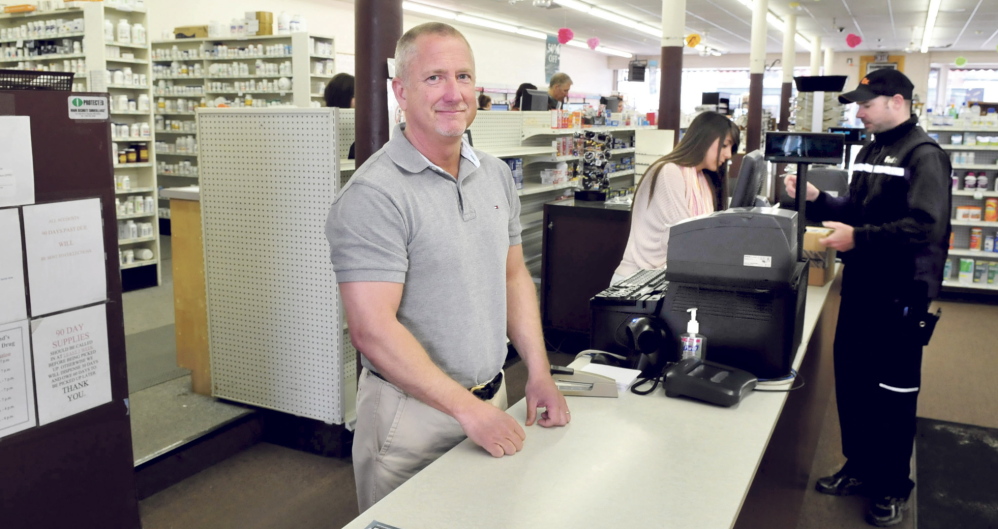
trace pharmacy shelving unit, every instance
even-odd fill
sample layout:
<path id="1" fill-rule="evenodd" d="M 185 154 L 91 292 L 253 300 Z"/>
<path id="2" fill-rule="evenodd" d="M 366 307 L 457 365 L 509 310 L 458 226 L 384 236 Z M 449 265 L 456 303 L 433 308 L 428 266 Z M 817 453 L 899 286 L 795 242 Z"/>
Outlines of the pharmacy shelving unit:
<path id="1" fill-rule="evenodd" d="M 998 232 L 998 222 L 979 220 L 955 220 L 956 208 L 960 206 L 978 206 L 983 212 L 987 198 L 998 198 L 995 188 L 998 175 L 998 128 L 966 125 L 930 126 L 927 131 L 937 138 L 942 148 L 951 154 L 951 159 L 965 163 L 953 163 L 953 174 L 958 180 L 956 189 L 952 190 L 953 232 L 953 248 L 948 252 L 951 274 L 943 280 L 946 290 L 962 290 L 989 293 L 998 293 L 998 283 L 988 285 L 986 272 L 979 282 L 959 280 L 960 259 L 973 259 L 976 264 L 998 262 L 998 252 L 988 252 L 969 249 L 971 228 L 981 228 L 984 236 L 995 236 Z M 978 176 L 983 175 L 987 177 L 987 186 L 983 189 L 965 189 L 965 178 L 969 172 Z M 969 154 L 973 153 L 973 163 L 966 163 Z"/>
<path id="2" fill-rule="evenodd" d="M 74 91 L 108 92 L 110 99 L 110 120 L 114 153 L 134 147 L 137 153 L 143 146 L 148 154 L 148 160 L 114 164 L 116 193 L 123 203 L 133 196 L 152 197 L 155 204 L 157 193 L 152 130 L 150 49 L 144 36 L 139 43 L 133 43 L 131 31 L 127 42 L 117 40 L 119 23 L 124 20 L 131 26 L 139 24 L 148 29 L 146 11 L 125 7 L 117 2 L 80 2 L 81 6 L 66 9 L 18 14 L 0 14 L 0 29 L 7 30 L 5 38 L 0 39 L 0 68 L 7 68 L 74 72 Z M 140 238 L 118 240 L 121 250 L 152 250 L 152 258 L 121 266 L 123 287 L 125 291 L 157 285 L 161 282 L 159 235 L 156 210 L 128 215 L 130 220 L 152 224 L 154 235 Z M 63 49 L 56 53 L 32 57 L 6 58 L 14 49 L 32 49 L 40 41 L 56 41 Z M 133 125 L 146 124 L 147 135 L 132 134 Z M 105 39 L 105 22 L 110 22 L 115 31 L 112 39 Z M 35 29 L 14 35 L 11 30 L 22 27 Z M 119 134 L 122 124 L 129 127 L 129 135 Z M 127 175 L 129 184 L 126 190 L 121 184 Z"/>
<path id="3" fill-rule="evenodd" d="M 277 106 L 310 107 L 320 106 L 325 85 L 335 73 L 334 38 L 304 33 L 283 35 L 182 39 L 156 41 L 152 43 L 154 89 L 158 162 L 157 173 L 164 187 L 198 185 L 196 109 L 200 107 L 273 107 Z M 168 205 L 165 201 L 160 207 L 164 217 L 168 217 Z M 163 228 L 168 229 L 168 222 L 163 222 Z"/>
<path id="4" fill-rule="evenodd" d="M 471 127 L 472 139 L 475 147 L 501 159 L 519 158 L 523 160 L 523 187 L 517 191 L 521 202 L 521 222 L 523 251 L 529 270 L 534 277 L 540 277 L 541 261 L 543 210 L 544 203 L 574 193 L 577 183 L 572 181 L 556 184 L 542 184 L 540 174 L 542 169 L 553 168 L 557 162 L 575 163 L 579 158 L 574 156 L 558 156 L 551 140 L 576 133 L 576 129 L 554 129 L 550 127 L 551 117 L 549 112 L 479 112 Z M 636 127 L 597 127 L 583 130 L 596 130 L 624 138 L 632 146 Z M 634 171 L 633 167 L 611 174 L 611 186 L 616 187 L 628 187 L 633 184 Z M 614 151 L 615 156 L 633 156 L 633 147 Z"/>

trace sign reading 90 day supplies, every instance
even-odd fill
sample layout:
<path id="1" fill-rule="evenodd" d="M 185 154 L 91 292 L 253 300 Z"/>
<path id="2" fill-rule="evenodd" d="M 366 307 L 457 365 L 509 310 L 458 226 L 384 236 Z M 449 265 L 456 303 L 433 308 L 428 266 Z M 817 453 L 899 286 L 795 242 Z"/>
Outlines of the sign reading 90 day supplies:
<path id="1" fill-rule="evenodd" d="M 72 95 L 68 97 L 68 113 L 70 119 L 81 120 L 105 120 L 109 119 L 109 104 L 107 96 L 90 96 Z"/>

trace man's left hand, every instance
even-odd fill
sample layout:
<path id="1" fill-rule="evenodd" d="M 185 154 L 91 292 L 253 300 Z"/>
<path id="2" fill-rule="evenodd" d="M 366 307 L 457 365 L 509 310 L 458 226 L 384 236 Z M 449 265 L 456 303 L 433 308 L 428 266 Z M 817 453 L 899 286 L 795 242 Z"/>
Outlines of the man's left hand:
<path id="1" fill-rule="evenodd" d="M 820 239 L 819 243 L 836 250 L 842 252 L 850 250 L 855 247 L 854 236 L 854 229 L 852 226 L 838 222 L 830 221 L 826 221 L 822 223 L 824 227 L 830 228 L 835 231 L 827 237 Z"/>
<path id="2" fill-rule="evenodd" d="M 530 376 L 527 381 L 525 394 L 527 402 L 527 411 L 526 426 L 531 426 L 537 417 L 537 408 L 546 408 L 537 423 L 543 427 L 564 426 L 571 421 L 570 412 L 563 394 L 558 389 L 552 377 L 547 372 L 538 376 Z"/>

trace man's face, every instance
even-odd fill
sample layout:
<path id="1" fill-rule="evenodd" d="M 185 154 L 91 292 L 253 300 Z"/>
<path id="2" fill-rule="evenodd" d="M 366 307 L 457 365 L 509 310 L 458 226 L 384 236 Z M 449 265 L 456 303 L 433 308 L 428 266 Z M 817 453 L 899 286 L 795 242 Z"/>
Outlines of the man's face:
<path id="1" fill-rule="evenodd" d="M 459 138 L 472 123 L 477 113 L 473 59 L 467 44 L 461 38 L 430 34 L 417 37 L 415 44 L 417 52 L 409 67 L 406 79 L 394 78 L 392 85 L 399 104 L 406 116 L 406 134 L 414 143 L 439 142 L 445 138 Z"/>
<path id="2" fill-rule="evenodd" d="M 871 133 L 879 133 L 893 128 L 897 125 L 899 104 L 903 104 L 896 99 L 888 96 L 878 96 L 873 99 L 863 102 L 858 103 L 859 108 L 856 116 L 862 121 L 867 131 Z"/>
<path id="3" fill-rule="evenodd" d="M 572 85 L 573 84 L 569 82 L 553 86 L 551 89 L 551 95 L 555 100 L 559 101 L 563 101 L 567 96 Z"/>

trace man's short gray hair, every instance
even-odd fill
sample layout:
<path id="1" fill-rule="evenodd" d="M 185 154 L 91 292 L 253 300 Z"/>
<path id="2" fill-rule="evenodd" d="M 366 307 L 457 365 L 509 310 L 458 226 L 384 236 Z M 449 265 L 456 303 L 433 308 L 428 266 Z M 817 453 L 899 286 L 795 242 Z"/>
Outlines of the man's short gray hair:
<path id="1" fill-rule="evenodd" d="M 568 74 L 559 72 L 553 75 L 550 80 L 549 86 L 553 87 L 562 85 L 568 83 L 574 83 Z"/>
<path id="2" fill-rule="evenodd" d="M 409 72 L 409 68 L 416 55 L 415 41 L 422 35 L 434 35 L 460 38 L 466 45 L 474 62 L 474 58 L 470 45 L 462 33 L 452 26 L 438 22 L 430 22 L 416 26 L 405 32 L 398 42 L 395 51 L 395 77 L 405 80 Z"/>

